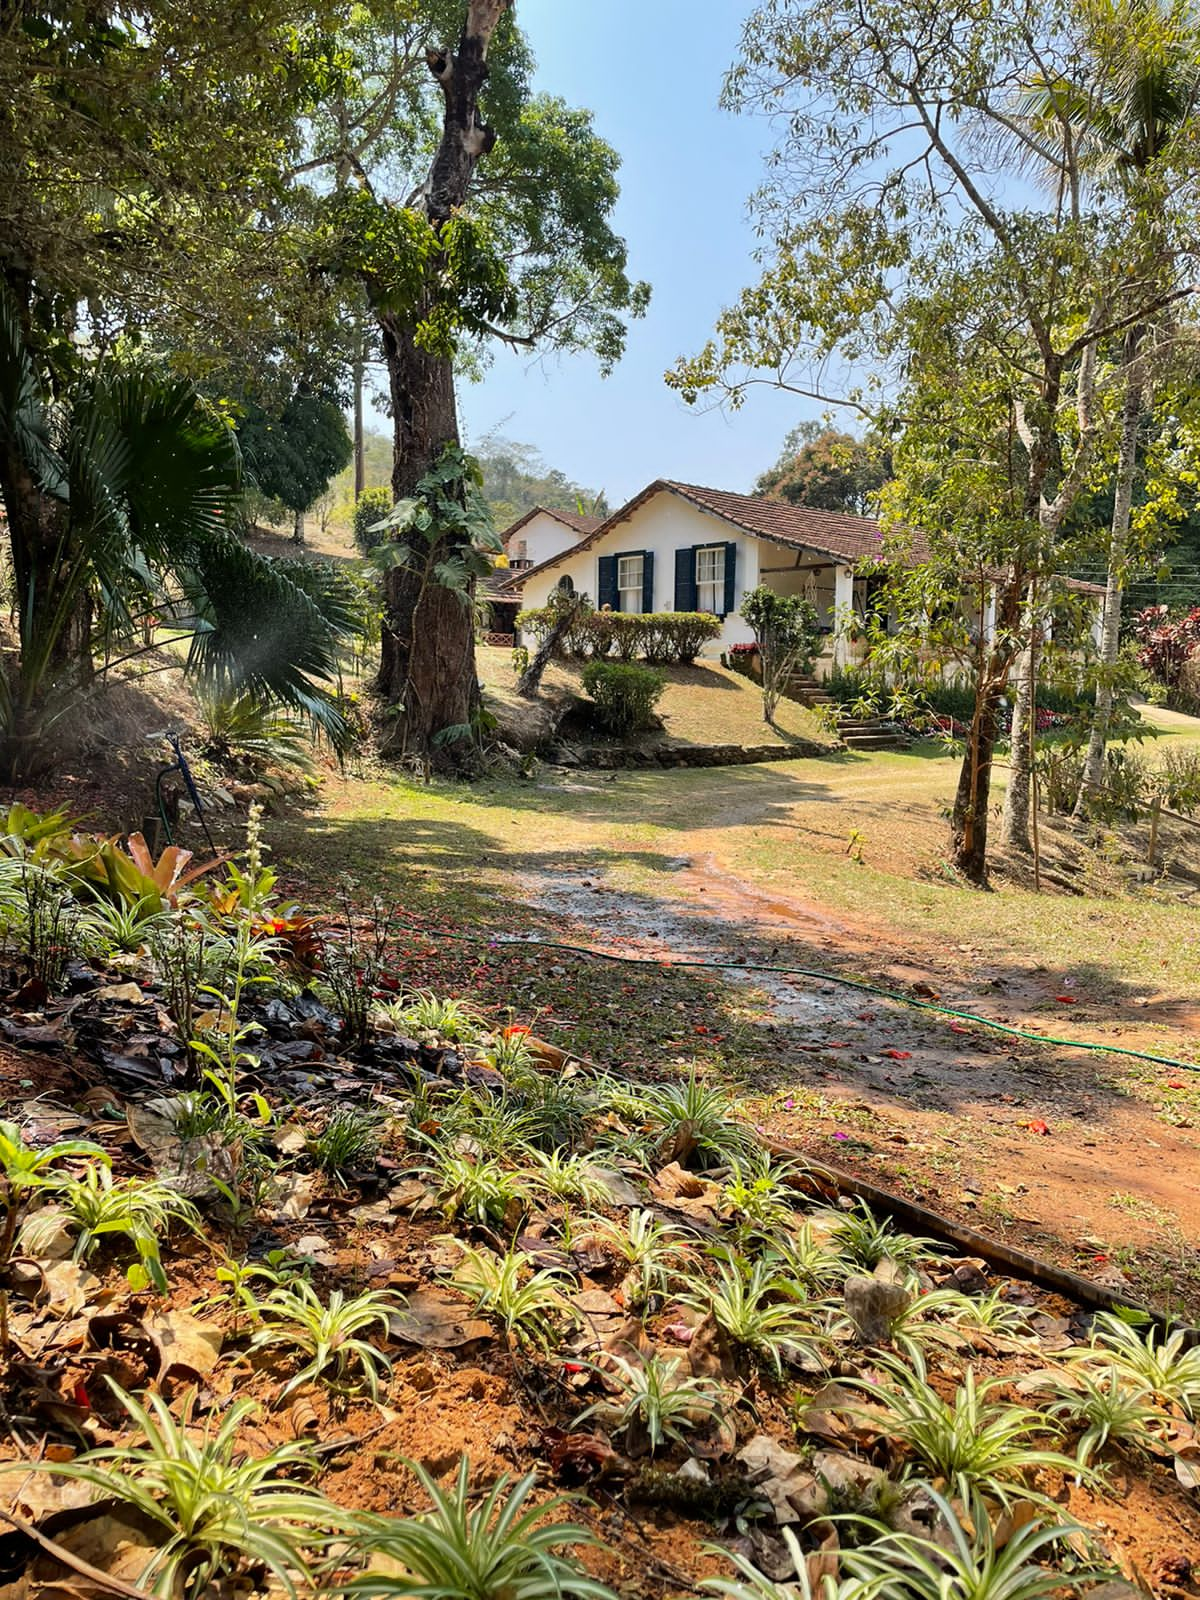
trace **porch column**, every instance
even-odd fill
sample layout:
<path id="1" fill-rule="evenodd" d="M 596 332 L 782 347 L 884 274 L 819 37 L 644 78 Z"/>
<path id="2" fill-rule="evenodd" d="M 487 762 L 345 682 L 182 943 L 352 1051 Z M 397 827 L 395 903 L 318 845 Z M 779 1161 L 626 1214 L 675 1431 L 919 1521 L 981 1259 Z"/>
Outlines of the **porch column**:
<path id="1" fill-rule="evenodd" d="M 852 567 L 837 565 L 834 570 L 834 631 L 833 654 L 835 666 L 843 669 L 847 662 L 847 634 L 853 603 L 853 584 L 854 572 Z"/>

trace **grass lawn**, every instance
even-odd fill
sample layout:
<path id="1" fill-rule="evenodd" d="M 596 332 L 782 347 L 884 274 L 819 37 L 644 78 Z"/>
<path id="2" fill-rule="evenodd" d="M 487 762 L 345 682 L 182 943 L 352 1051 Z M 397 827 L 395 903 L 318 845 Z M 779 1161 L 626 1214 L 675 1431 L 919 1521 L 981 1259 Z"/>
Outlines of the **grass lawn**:
<path id="1" fill-rule="evenodd" d="M 761 690 L 745 676 L 731 671 L 714 662 L 702 661 L 691 666 L 660 668 L 668 682 L 656 709 L 664 725 L 661 734 L 647 735 L 642 743 L 674 745 L 733 744 L 743 746 L 779 745 L 794 737 L 833 748 L 834 738 L 806 708 L 790 700 L 780 701 L 774 728 L 763 721 Z M 515 698 L 516 673 L 509 650 L 482 647 L 478 652 L 480 678 L 488 696 L 509 703 Z M 570 690 L 582 696 L 582 664 L 552 662 L 542 682 L 547 690 Z"/>

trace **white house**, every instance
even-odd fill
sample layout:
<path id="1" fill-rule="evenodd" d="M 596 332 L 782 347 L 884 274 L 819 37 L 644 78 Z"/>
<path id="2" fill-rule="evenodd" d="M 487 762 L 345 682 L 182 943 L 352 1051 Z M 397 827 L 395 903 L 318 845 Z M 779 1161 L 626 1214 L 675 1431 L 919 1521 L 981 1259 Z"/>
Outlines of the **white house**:
<path id="1" fill-rule="evenodd" d="M 510 572 L 524 571 L 543 564 L 577 545 L 582 539 L 602 527 L 605 519 L 536 506 L 511 525 L 502 538 Z"/>
<path id="2" fill-rule="evenodd" d="M 884 536 L 876 520 L 668 480 L 657 480 L 608 518 L 566 546 L 500 578 L 489 590 L 510 617 L 516 600 L 527 610 L 545 606 L 555 590 L 587 595 L 597 606 L 628 612 L 709 610 L 722 621 L 721 635 L 705 651 L 713 656 L 754 637 L 738 612 L 746 593 L 763 584 L 782 594 L 803 594 L 813 602 L 827 639 L 820 663 L 823 669 L 862 658 L 853 627 L 853 614 L 865 617 L 883 578 L 860 570 L 882 553 Z M 540 515 L 530 512 L 505 535 L 512 565 L 513 536 L 523 537 L 530 549 L 529 529 Z M 562 513 L 539 513 L 561 520 L 558 532 L 538 527 L 538 538 L 562 542 Z M 1068 586 L 1101 596 L 1101 588 L 1068 580 Z M 916 536 L 910 546 L 915 558 L 923 556 L 924 542 Z"/>

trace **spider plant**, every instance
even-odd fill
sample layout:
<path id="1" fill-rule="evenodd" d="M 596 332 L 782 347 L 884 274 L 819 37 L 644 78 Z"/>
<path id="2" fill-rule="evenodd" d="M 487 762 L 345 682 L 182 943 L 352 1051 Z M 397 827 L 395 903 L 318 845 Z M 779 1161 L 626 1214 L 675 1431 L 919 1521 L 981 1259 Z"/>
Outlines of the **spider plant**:
<path id="1" fill-rule="evenodd" d="M 111 1388 L 146 1442 L 95 1449 L 67 1463 L 22 1463 L 21 1471 L 39 1468 L 92 1485 L 105 1501 L 120 1501 L 163 1532 L 163 1540 L 133 1579 L 156 1595 L 201 1600 L 238 1573 L 264 1566 L 291 1600 L 312 1592 L 316 1579 L 309 1552 L 321 1549 L 335 1531 L 348 1527 L 350 1519 L 320 1493 L 297 1485 L 288 1474 L 315 1465 L 306 1445 L 286 1442 L 257 1457 L 247 1456 L 242 1426 L 257 1409 L 249 1399 L 235 1402 L 216 1425 L 210 1415 L 198 1439 L 192 1423 L 196 1391 L 186 1397 L 181 1421 L 176 1422 L 162 1398 L 151 1393 L 145 1406 L 110 1381 Z"/>
<path id="2" fill-rule="evenodd" d="M 687 1248 L 687 1236 L 676 1225 L 657 1222 L 651 1211 L 636 1209 L 630 1211 L 623 1225 L 606 1219 L 598 1223 L 596 1232 L 603 1241 L 617 1252 L 629 1266 L 632 1283 L 627 1282 L 626 1293 L 633 1289 L 632 1304 L 644 1307 L 656 1296 L 667 1292 L 673 1272 Z"/>
<path id="3" fill-rule="evenodd" d="M 659 1132 L 659 1147 L 662 1152 L 678 1151 L 681 1161 L 694 1153 L 699 1166 L 721 1165 L 747 1153 L 751 1138 L 750 1131 L 738 1116 L 736 1104 L 725 1090 L 705 1085 L 693 1068 L 685 1082 L 652 1087 L 644 1091 L 643 1099 L 651 1121 Z"/>
<path id="4" fill-rule="evenodd" d="M 587 1158 L 554 1150 L 547 1154 L 537 1150 L 529 1150 L 527 1157 L 529 1164 L 525 1176 L 531 1187 L 559 1200 L 581 1200 L 591 1207 L 608 1200 L 608 1190 L 602 1178 L 593 1171 Z"/>
<path id="5" fill-rule="evenodd" d="M 19 1124 L 9 1121 L 0 1121 L 0 1211 L 4 1215 L 0 1227 L 0 1273 L 8 1262 L 19 1226 L 35 1193 L 57 1190 L 70 1180 L 68 1174 L 54 1170 L 60 1163 L 76 1158 L 95 1160 L 107 1166 L 109 1158 L 101 1148 L 89 1141 L 67 1140 L 40 1147 L 27 1143 Z"/>
<path id="6" fill-rule="evenodd" d="M 583 1139 L 589 1118 L 595 1110 L 594 1103 L 578 1079 L 559 1073 L 545 1073 L 529 1070 L 509 1073 L 510 1088 L 519 1098 L 528 1144 L 551 1151 L 577 1148 Z"/>
<path id="7" fill-rule="evenodd" d="M 344 1106 L 334 1109 L 322 1127 L 307 1139 L 307 1149 L 315 1167 L 341 1186 L 345 1186 L 344 1174 L 371 1163 L 378 1149 L 380 1134 L 380 1118 L 357 1107 Z"/>
<path id="8" fill-rule="evenodd" d="M 988 1294 L 978 1297 L 951 1291 L 940 1291 L 944 1294 L 954 1294 L 954 1300 L 942 1302 L 950 1309 L 950 1319 L 957 1328 L 998 1334 L 1009 1337 L 1020 1337 L 1029 1334 L 1029 1310 L 1006 1300 L 1001 1290 L 994 1290 Z"/>
<path id="9" fill-rule="evenodd" d="M 856 1271 L 856 1267 L 816 1233 L 810 1223 L 804 1222 L 799 1227 L 784 1229 L 779 1227 L 759 1228 L 752 1236 L 754 1248 L 767 1263 L 775 1266 L 780 1275 L 796 1282 L 809 1292 L 823 1293 Z"/>
<path id="10" fill-rule="evenodd" d="M 1056 1428 L 1044 1415 L 1023 1405 L 997 1403 L 987 1398 L 1007 1380 L 1000 1378 L 977 1380 L 973 1368 L 968 1365 L 952 1402 L 947 1402 L 926 1383 L 923 1363 L 918 1360 L 915 1372 L 894 1362 L 886 1366 L 891 1382 L 883 1387 L 863 1380 L 846 1380 L 866 1390 L 887 1411 L 886 1432 L 911 1452 L 933 1479 L 944 1479 L 961 1498 L 977 1490 L 1009 1507 L 1016 1498 L 1035 1498 L 1026 1486 L 1028 1474 L 1036 1468 L 1049 1467 L 1071 1472 L 1079 1465 L 1063 1454 L 1034 1443 Z"/>
<path id="11" fill-rule="evenodd" d="M 761 1259 L 748 1268 L 735 1257 L 718 1263 L 716 1281 L 692 1278 L 690 1290 L 680 1297 L 682 1303 L 710 1316 L 732 1342 L 772 1369 L 777 1378 L 782 1378 L 783 1360 L 802 1350 L 814 1351 L 818 1341 L 810 1316 L 795 1303 L 802 1293 L 798 1286 L 772 1274 Z"/>
<path id="12" fill-rule="evenodd" d="M 373 1400 L 378 1399 L 380 1377 L 391 1376 L 391 1360 L 361 1335 L 373 1328 L 387 1333 L 390 1317 L 403 1309 L 403 1298 L 380 1291 L 367 1291 L 349 1299 L 338 1289 L 325 1302 L 306 1279 L 300 1278 L 274 1288 L 263 1300 L 246 1299 L 253 1314 L 263 1324 L 251 1339 L 250 1350 L 282 1346 L 299 1351 L 307 1359 L 303 1367 L 286 1382 L 278 1396 L 279 1402 L 307 1381 L 321 1381 L 341 1389 L 352 1389 L 351 1375 L 357 1371 L 358 1378 Z"/>
<path id="13" fill-rule="evenodd" d="M 1027 1316 L 1024 1309 L 1005 1302 L 998 1292 L 978 1301 L 954 1289 L 942 1288 L 913 1297 L 909 1305 L 891 1320 L 891 1340 L 916 1365 L 920 1364 L 925 1346 L 942 1340 L 942 1330 L 948 1327 L 998 1333 L 1011 1333 L 1027 1330 Z"/>
<path id="14" fill-rule="evenodd" d="M 430 1513 L 414 1518 L 362 1517 L 358 1534 L 368 1552 L 381 1555 L 402 1569 L 402 1576 L 368 1571 L 345 1585 L 346 1595 L 379 1597 L 383 1600 L 409 1600 L 416 1595 L 434 1600 L 616 1600 L 611 1591 L 581 1569 L 562 1552 L 573 1547 L 597 1545 L 599 1541 L 583 1527 L 557 1519 L 556 1514 L 570 1501 L 561 1496 L 533 1505 L 527 1504 L 536 1479 L 532 1473 L 511 1486 L 508 1476 L 498 1479 L 477 1507 L 471 1509 L 470 1463 L 463 1455 L 453 1487 L 445 1490 L 417 1463 L 406 1463 L 433 1504 Z"/>
<path id="15" fill-rule="evenodd" d="M 1191 1420 L 1200 1419 L 1200 1346 L 1187 1350 L 1184 1330 L 1163 1333 L 1150 1326 L 1144 1333 L 1116 1314 L 1099 1311 L 1094 1319 L 1091 1346 L 1072 1354 L 1071 1359 L 1086 1364 L 1115 1368 L 1124 1382 L 1145 1388 L 1161 1400 L 1177 1403 Z"/>
<path id="16" fill-rule="evenodd" d="M 433 1177 L 437 1187 L 437 1197 L 447 1218 L 462 1217 L 481 1225 L 502 1224 L 513 1209 L 524 1206 L 528 1196 L 517 1175 L 504 1167 L 492 1156 L 477 1157 L 435 1146 L 430 1161 L 417 1170 Z"/>
<path id="17" fill-rule="evenodd" d="M 792 1561 L 795 1578 L 782 1583 L 771 1580 L 758 1569 L 748 1557 L 717 1545 L 705 1546 L 706 1553 L 732 1561 L 740 1576 L 736 1579 L 710 1578 L 701 1580 L 699 1588 L 730 1600 L 871 1600 L 883 1591 L 880 1583 L 852 1577 L 824 1577 L 815 1589 L 808 1573 L 807 1558 L 793 1529 L 787 1525 L 779 1530 Z"/>
<path id="18" fill-rule="evenodd" d="M 62 1226 L 76 1233 L 72 1259 L 87 1260 L 108 1238 L 123 1237 L 132 1242 L 140 1262 L 126 1273 L 135 1288 L 150 1284 L 165 1293 L 169 1284 L 161 1262 L 160 1243 L 176 1223 L 197 1232 L 201 1222 L 195 1205 L 167 1183 L 158 1179 L 114 1178 L 108 1164 L 93 1163 L 79 1177 L 68 1179 L 58 1187 L 54 1203 L 30 1215 L 22 1232 L 23 1243 L 35 1253 L 44 1248 Z"/>
<path id="19" fill-rule="evenodd" d="M 440 998 L 431 991 L 422 991 L 405 1001 L 388 1003 L 381 1009 L 389 1021 L 402 1032 L 431 1033 L 455 1043 L 474 1042 L 484 1030 L 484 1020 L 476 1010 L 458 999 Z"/>
<path id="20" fill-rule="evenodd" d="M 778 1227 L 794 1220 L 796 1195 L 788 1180 L 802 1170 L 796 1161 L 776 1161 L 768 1151 L 754 1151 L 743 1157 L 734 1156 L 730 1163 L 730 1175 L 721 1186 L 720 1210 L 740 1227 L 766 1229 Z"/>
<path id="21" fill-rule="evenodd" d="M 454 1284 L 472 1298 L 476 1310 L 493 1318 L 513 1342 L 549 1349 L 556 1338 L 556 1322 L 576 1316 L 565 1294 L 573 1286 L 569 1278 L 554 1268 L 533 1271 L 532 1257 L 513 1244 L 503 1255 L 458 1242 L 463 1257 L 454 1274 Z"/>
<path id="22" fill-rule="evenodd" d="M 866 1523 L 881 1537 L 841 1552 L 841 1565 L 865 1588 L 854 1592 L 865 1596 L 883 1595 L 901 1600 L 1045 1600 L 1066 1590 L 1090 1587 L 1102 1581 L 1102 1572 L 1081 1570 L 1068 1574 L 1044 1564 L 1051 1546 L 1078 1535 L 1079 1529 L 1071 1523 L 1047 1522 L 1041 1513 L 1020 1522 L 999 1543 L 985 1502 L 979 1493 L 966 1498 L 960 1510 L 940 1491 L 930 1488 L 928 1492 L 936 1507 L 939 1526 L 947 1530 L 949 1542 L 889 1528 L 880 1523 Z"/>
<path id="23" fill-rule="evenodd" d="M 138 952 L 156 931 L 164 928 L 169 920 L 169 913 L 163 909 L 161 896 L 156 892 L 126 903 L 98 899 L 87 905 L 82 915 L 81 926 L 85 935 L 94 935 L 106 952 Z"/>
<path id="24" fill-rule="evenodd" d="M 1075 1452 L 1078 1462 L 1084 1468 L 1111 1443 L 1144 1450 L 1157 1442 L 1151 1427 L 1162 1420 L 1162 1412 L 1154 1405 L 1152 1392 L 1143 1386 L 1130 1386 L 1116 1367 L 1094 1374 L 1085 1369 L 1076 1372 L 1069 1378 L 1060 1374 L 1052 1375 L 1050 1390 L 1052 1401 L 1047 1413 L 1070 1430 L 1082 1430 Z"/>
<path id="25" fill-rule="evenodd" d="M 856 1267 L 872 1273 L 884 1258 L 909 1266 L 937 1255 L 937 1248 L 934 1242 L 899 1232 L 889 1218 L 878 1219 L 861 1198 L 848 1213 L 833 1213 L 834 1222 L 830 1232 L 831 1243 Z"/>
<path id="26" fill-rule="evenodd" d="M 666 1442 L 684 1443 L 685 1431 L 704 1425 L 720 1412 L 723 1395 L 722 1385 L 711 1379 L 680 1375 L 683 1357 L 648 1356 L 644 1362 L 630 1361 L 614 1354 L 615 1371 L 604 1370 L 602 1376 L 616 1387 L 617 1394 L 588 1406 L 575 1420 L 573 1427 L 594 1416 L 603 1419 L 615 1432 L 628 1434 L 639 1425 L 645 1430 L 651 1456 Z"/>

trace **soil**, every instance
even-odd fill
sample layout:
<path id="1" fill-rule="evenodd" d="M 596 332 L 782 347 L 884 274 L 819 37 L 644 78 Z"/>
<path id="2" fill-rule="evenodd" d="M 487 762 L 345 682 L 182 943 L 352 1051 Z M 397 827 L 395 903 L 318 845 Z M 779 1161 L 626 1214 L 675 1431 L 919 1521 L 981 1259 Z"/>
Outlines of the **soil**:
<path id="1" fill-rule="evenodd" d="M 760 1015 L 776 1025 L 779 1051 L 747 1069 L 747 1088 L 764 1096 L 759 1113 L 774 1134 L 842 1166 L 898 1176 L 914 1195 L 942 1211 L 1120 1287 L 1125 1279 L 1111 1240 L 1175 1256 L 1165 1231 L 1183 1241 L 1200 1236 L 1200 1073 L 1018 1039 L 817 978 L 732 968 L 725 976 L 761 998 Z M 1054 975 L 1030 965 L 991 966 L 966 946 L 896 939 L 886 926 L 793 897 L 763 892 L 741 881 L 709 851 L 677 860 L 676 894 L 669 903 L 621 892 L 595 870 L 556 862 L 553 879 L 531 873 L 526 880 L 534 901 L 569 919 L 566 937 L 623 955 L 653 959 L 764 963 L 829 971 L 1033 1032 L 1044 1032 L 1046 1011 L 1057 999 Z M 1062 1035 L 1161 1051 L 1164 1025 L 1186 1040 L 1191 1009 L 1151 990 L 1133 1022 L 1099 1022 L 1081 993 L 1064 996 Z M 1200 1282 L 1189 1283 L 1192 1262 L 1184 1259 L 1168 1290 L 1194 1307 L 1200 1304 Z M 1186 1125 L 1174 1126 L 1162 1117 L 1164 1101 Z"/>

